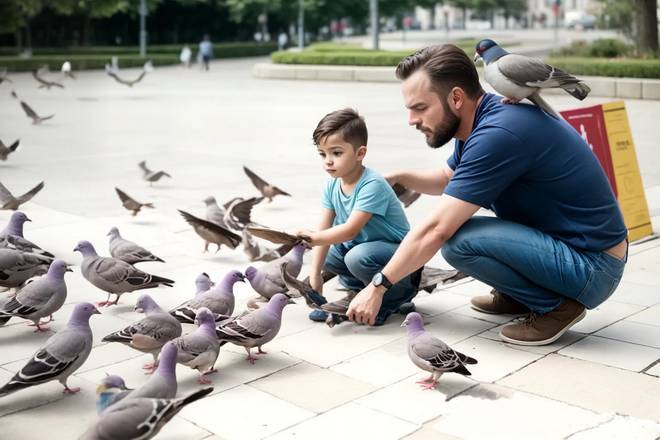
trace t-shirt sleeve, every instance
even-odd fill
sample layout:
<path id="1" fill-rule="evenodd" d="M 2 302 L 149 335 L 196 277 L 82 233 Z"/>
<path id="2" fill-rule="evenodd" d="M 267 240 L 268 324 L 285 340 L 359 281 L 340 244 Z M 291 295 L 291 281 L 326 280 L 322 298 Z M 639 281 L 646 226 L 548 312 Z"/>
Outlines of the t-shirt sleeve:
<path id="1" fill-rule="evenodd" d="M 361 187 L 356 195 L 356 199 L 352 210 L 357 210 L 383 216 L 386 214 L 388 206 L 388 196 L 387 198 L 388 185 L 384 179 L 382 180 L 374 179 L 367 182 Z"/>
<path id="2" fill-rule="evenodd" d="M 325 184 L 323 190 L 322 194 L 321 203 L 323 207 L 335 211 L 334 207 L 332 203 L 332 191 L 333 181 L 332 179 L 328 179 Z"/>
<path id="3" fill-rule="evenodd" d="M 453 176 L 445 189 L 444 193 L 464 201 L 488 208 L 511 183 L 517 179 L 527 171 L 532 159 L 530 154 L 518 137 L 507 130 L 497 127 L 492 127 L 473 134 L 467 141 L 463 149 L 461 157 L 456 163 Z"/>
<path id="4" fill-rule="evenodd" d="M 459 153 L 462 147 L 462 142 L 458 140 L 456 140 L 453 153 L 448 159 L 447 162 L 448 166 L 453 170 L 455 170 L 457 165 L 459 162 Z"/>

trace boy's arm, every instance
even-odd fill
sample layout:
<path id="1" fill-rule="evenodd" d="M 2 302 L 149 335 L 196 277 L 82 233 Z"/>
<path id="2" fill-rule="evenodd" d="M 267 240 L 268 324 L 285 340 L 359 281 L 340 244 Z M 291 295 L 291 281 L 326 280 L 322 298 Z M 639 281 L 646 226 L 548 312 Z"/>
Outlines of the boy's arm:
<path id="1" fill-rule="evenodd" d="M 398 183 L 408 188 L 421 193 L 433 195 L 439 195 L 443 194 L 445 188 L 453 175 L 453 170 L 446 164 L 440 169 L 422 171 L 402 171 L 393 173 L 386 176 L 386 179 L 390 185 Z"/>
<path id="2" fill-rule="evenodd" d="M 329 245 L 315 245 L 312 250 L 312 256 L 310 272 L 310 284 L 313 289 L 322 294 L 323 288 L 323 282 L 321 276 L 321 272 L 323 268 L 327 254 L 329 250 Z M 325 230 L 331 228 L 336 213 L 330 209 L 324 208 L 321 216 L 321 220 L 319 226 L 319 230 Z"/>
<path id="3" fill-rule="evenodd" d="M 355 210 L 350 215 L 345 223 L 332 227 L 332 220 L 330 220 L 328 227 L 322 228 L 318 231 L 301 231 L 298 235 L 306 235 L 311 239 L 310 242 L 313 246 L 326 246 L 352 240 L 363 228 L 372 217 L 372 213 Z M 332 213 L 332 219 L 334 219 L 334 211 L 326 210 Z"/>

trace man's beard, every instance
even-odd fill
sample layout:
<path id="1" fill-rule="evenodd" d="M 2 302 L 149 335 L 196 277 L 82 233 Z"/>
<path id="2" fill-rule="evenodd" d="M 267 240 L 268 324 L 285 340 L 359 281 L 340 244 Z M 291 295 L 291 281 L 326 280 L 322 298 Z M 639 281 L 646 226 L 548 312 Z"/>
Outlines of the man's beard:
<path id="1" fill-rule="evenodd" d="M 427 145 L 434 149 L 440 148 L 451 140 L 455 135 L 458 130 L 461 121 L 459 117 L 452 113 L 447 103 L 442 102 L 445 115 L 444 119 L 435 126 L 431 135 L 427 140 Z"/>

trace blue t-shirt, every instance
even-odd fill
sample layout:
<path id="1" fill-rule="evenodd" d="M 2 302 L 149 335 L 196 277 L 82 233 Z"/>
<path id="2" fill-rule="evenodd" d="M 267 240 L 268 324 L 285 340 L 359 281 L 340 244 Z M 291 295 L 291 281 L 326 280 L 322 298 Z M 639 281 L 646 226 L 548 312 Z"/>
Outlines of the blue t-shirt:
<path id="1" fill-rule="evenodd" d="M 403 209 L 392 188 L 382 176 L 368 168 L 365 168 L 352 193 L 348 196 L 343 193 L 340 179 L 336 178 L 328 179 L 323 192 L 322 201 L 323 207 L 333 210 L 335 214 L 333 226 L 344 224 L 354 210 L 371 213 L 373 215 L 353 240 L 342 244 L 348 249 L 363 242 L 383 241 L 399 243 L 409 231 L 410 227 Z"/>
<path id="2" fill-rule="evenodd" d="M 477 108 L 472 132 L 465 142 L 456 140 L 453 156 L 446 162 L 455 172 L 444 192 L 459 199 L 493 210 L 499 218 L 523 224 L 541 231 L 578 249 L 601 252 L 619 243 L 628 235 L 619 206 L 604 172 L 596 158 L 578 132 L 566 122 L 548 116 L 535 106 L 522 104 L 514 105 L 500 103 L 501 96 L 486 94 Z"/>

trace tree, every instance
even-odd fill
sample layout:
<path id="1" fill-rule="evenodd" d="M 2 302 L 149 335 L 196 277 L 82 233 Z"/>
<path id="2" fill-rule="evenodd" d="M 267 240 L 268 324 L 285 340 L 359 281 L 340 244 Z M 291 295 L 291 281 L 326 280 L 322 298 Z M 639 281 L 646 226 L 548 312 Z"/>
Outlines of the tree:
<path id="1" fill-rule="evenodd" d="M 80 16 L 82 20 L 81 26 L 82 44 L 87 45 L 91 44 L 92 33 L 91 18 L 101 18 L 110 17 L 118 12 L 127 12 L 132 6 L 136 7 L 133 3 L 140 3 L 135 1 L 125 0 L 46 0 L 49 8 L 62 15 L 73 15 Z"/>
<path id="2" fill-rule="evenodd" d="M 652 54 L 657 54 L 658 50 L 658 31 L 657 8 L 657 0 L 634 0 L 635 22 L 637 30 L 637 48 L 640 53 L 646 55 Z"/>
<path id="3" fill-rule="evenodd" d="M 475 0 L 448 0 L 450 5 L 462 10 L 462 27 L 464 31 L 466 29 L 467 19 L 467 10 L 473 8 L 475 5 Z"/>
<path id="4" fill-rule="evenodd" d="M 627 0 L 598 0 L 602 5 L 600 14 L 598 18 L 598 24 L 603 27 L 613 29 L 618 29 L 628 36 L 632 35 L 633 11 L 632 1 Z"/>
<path id="5" fill-rule="evenodd" d="M 30 23 L 31 19 L 41 12 L 43 5 L 41 0 L 3 0 L 0 4 L 0 31 L 7 32 L 15 32 L 17 49 L 21 51 L 23 46 L 22 29 L 25 28 L 25 43 L 26 47 L 31 49 L 32 43 Z"/>
<path id="6" fill-rule="evenodd" d="M 437 0 L 419 0 L 416 2 L 417 6 L 428 9 L 430 13 L 430 29 L 435 29 L 435 19 L 436 5 L 440 2 Z"/>

